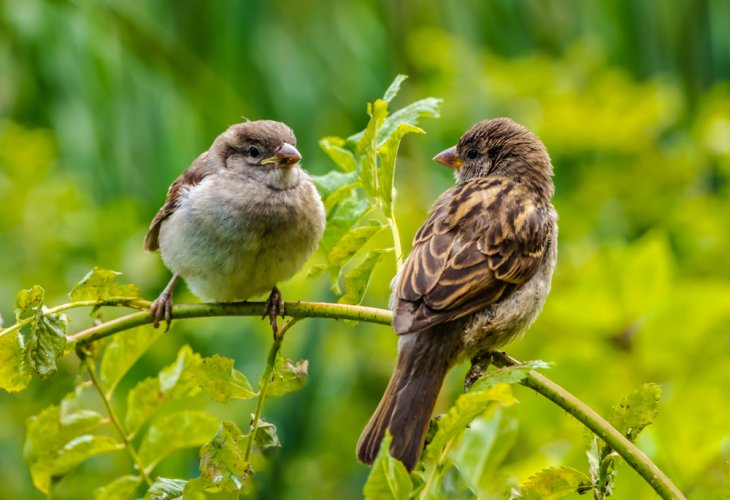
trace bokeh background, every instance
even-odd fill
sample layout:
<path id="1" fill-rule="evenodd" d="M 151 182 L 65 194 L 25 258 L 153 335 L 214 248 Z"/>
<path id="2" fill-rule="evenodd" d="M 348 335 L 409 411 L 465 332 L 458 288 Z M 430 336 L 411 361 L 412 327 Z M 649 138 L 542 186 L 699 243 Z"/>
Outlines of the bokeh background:
<path id="1" fill-rule="evenodd" d="M 641 435 L 639 446 L 693 498 L 715 498 L 728 493 L 730 448 L 730 69 L 730 3 L 723 0 L 489 1 L 386 0 L 324 1 L 117 2 L 110 0 L 0 0 L 0 314 L 10 323 L 15 293 L 36 283 L 46 287 L 48 304 L 64 303 L 67 291 L 94 265 L 119 270 L 152 299 L 169 277 L 158 257 L 141 249 L 147 224 L 163 200 L 167 186 L 228 125 L 244 119 L 272 118 L 288 122 L 297 133 L 306 169 L 319 175 L 335 167 L 318 148 L 317 140 L 326 135 L 348 136 L 366 126 L 365 103 L 379 96 L 398 72 L 410 75 L 393 107 L 427 96 L 443 97 L 442 118 L 422 123 L 428 134 L 404 139 L 399 166 L 397 214 L 406 248 L 434 198 L 453 182 L 449 172 L 429 160 L 478 119 L 506 115 L 528 126 L 543 139 L 554 160 L 561 231 L 559 264 L 546 310 L 525 338 L 507 349 L 516 357 L 554 362 L 548 375 L 604 414 L 619 397 L 647 381 L 658 382 L 665 390 L 656 422 Z M 356 439 L 384 388 L 395 358 L 395 338 L 389 328 L 310 319 L 294 328 L 284 344 L 285 356 L 309 359 L 311 379 L 305 390 L 267 404 L 263 417 L 279 426 L 283 447 L 255 478 L 260 498 L 357 498 L 369 471 L 353 458 Z M 503 471 L 520 480 L 548 465 L 570 465 L 586 472 L 586 435 L 571 417 L 525 388 L 515 389 L 521 403 L 508 411 L 520 427 Z M 236 367 L 257 381 L 271 337 L 263 322 L 248 318 L 179 321 L 144 357 L 122 384 L 123 389 L 171 362 L 183 342 L 206 354 L 219 353 L 236 359 Z M 79 366 L 68 356 L 55 378 L 16 395 L 0 394 L 0 469 L 2 498 L 38 498 L 21 455 L 26 418 L 60 399 L 73 385 Z M 96 487 L 130 470 L 129 458 L 122 452 L 88 461 L 56 489 L 57 498 L 87 498 Z M 325 278 L 310 279 L 304 273 L 281 288 L 288 299 L 334 300 Z M 617 478 L 615 498 L 653 498 L 653 492 L 625 465 Z M 394 265 L 387 261 L 379 266 L 364 303 L 384 308 Z M 196 477 L 196 450 L 170 457 L 157 472 L 172 477 Z M 252 400 L 215 408 L 216 413 L 247 425 Z M 451 374 L 439 403 L 441 411 L 459 394 L 465 366 Z M 70 328 L 83 328 L 91 319 L 76 315 Z M 180 286 L 177 302 L 196 300 Z"/>

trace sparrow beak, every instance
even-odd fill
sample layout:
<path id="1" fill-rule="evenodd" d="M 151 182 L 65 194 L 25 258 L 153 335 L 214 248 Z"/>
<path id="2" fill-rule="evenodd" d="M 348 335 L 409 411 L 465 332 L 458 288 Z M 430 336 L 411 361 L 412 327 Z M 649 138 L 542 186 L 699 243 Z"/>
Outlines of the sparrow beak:
<path id="1" fill-rule="evenodd" d="M 456 146 L 454 146 L 443 151 L 434 157 L 433 160 L 447 167 L 459 170 L 463 162 L 457 153 Z"/>
<path id="2" fill-rule="evenodd" d="M 302 156 L 296 148 L 288 143 L 284 143 L 271 157 L 265 159 L 260 162 L 262 165 L 267 164 L 275 163 L 280 167 L 284 167 L 288 168 L 291 167 L 301 160 Z"/>

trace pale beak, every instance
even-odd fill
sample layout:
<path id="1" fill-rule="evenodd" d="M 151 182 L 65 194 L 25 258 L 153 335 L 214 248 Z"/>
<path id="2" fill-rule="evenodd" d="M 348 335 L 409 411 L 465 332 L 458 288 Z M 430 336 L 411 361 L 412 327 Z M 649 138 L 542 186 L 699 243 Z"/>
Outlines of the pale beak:
<path id="1" fill-rule="evenodd" d="M 434 157 L 433 160 L 447 167 L 459 170 L 463 162 L 459 156 L 458 157 L 456 146 L 454 146 L 443 151 Z"/>
<path id="2" fill-rule="evenodd" d="M 281 167 L 291 167 L 300 161 L 302 157 L 298 150 L 293 146 L 285 142 L 271 157 L 265 159 L 260 162 L 262 165 L 274 163 Z"/>

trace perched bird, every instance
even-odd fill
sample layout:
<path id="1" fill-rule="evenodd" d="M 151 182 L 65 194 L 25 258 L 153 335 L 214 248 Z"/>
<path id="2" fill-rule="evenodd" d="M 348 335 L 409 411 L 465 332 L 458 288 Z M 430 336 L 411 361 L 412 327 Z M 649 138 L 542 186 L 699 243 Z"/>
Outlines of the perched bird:
<path id="1" fill-rule="evenodd" d="M 447 371 L 458 362 L 495 349 L 511 341 L 530 326 L 541 310 L 548 294 L 557 257 L 557 214 L 550 201 L 554 193 L 553 170 L 547 151 L 539 139 L 526 128 L 505 118 L 480 121 L 463 135 L 456 146 L 443 151 L 434 160 L 455 170 L 457 184 L 445 192 L 436 200 L 427 219 L 415 236 L 411 253 L 393 283 L 391 306 L 394 312 L 393 328 L 399 336 L 397 363 L 384 395 L 356 445 L 358 458 L 365 463 L 374 462 L 386 429 L 392 434 L 390 453 L 411 471 L 418 461 L 438 394 Z"/>
<path id="2" fill-rule="evenodd" d="M 299 165 L 300 155 L 296 148 L 296 139 L 292 130 L 281 122 L 264 120 L 234 124 L 216 138 L 209 150 L 200 155 L 185 172 L 176 179 L 168 190 L 166 201 L 152 221 L 145 240 L 145 249 L 152 251 L 159 249 L 164 263 L 174 273 L 171 281 L 150 308 L 157 327 L 162 319 L 166 320 L 168 329 L 171 319 L 172 292 L 179 277 L 184 278 L 192 292 L 203 300 L 224 302 L 241 301 L 271 290 L 265 313 L 271 315 L 272 327 L 276 329 L 276 313 L 283 313 L 283 302 L 276 284 L 293 276 L 304 264 L 316 248 L 324 230 L 325 222 L 324 206 L 309 176 Z"/>

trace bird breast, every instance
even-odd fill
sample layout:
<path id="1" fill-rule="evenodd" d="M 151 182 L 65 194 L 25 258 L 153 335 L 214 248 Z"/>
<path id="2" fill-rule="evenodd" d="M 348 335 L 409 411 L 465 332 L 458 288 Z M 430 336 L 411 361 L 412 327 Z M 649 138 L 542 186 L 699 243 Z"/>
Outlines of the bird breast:
<path id="1" fill-rule="evenodd" d="M 221 301 L 243 300 L 269 290 L 278 282 L 290 278 L 305 262 L 315 249 L 324 229 L 324 207 L 314 187 L 304 172 L 300 171 L 302 179 L 294 188 L 283 190 L 269 187 L 244 176 L 228 172 L 207 177 L 184 193 L 175 212 L 163 222 L 160 231 L 160 249 L 163 260 L 169 269 L 180 274 L 194 293 L 204 300 Z"/>

